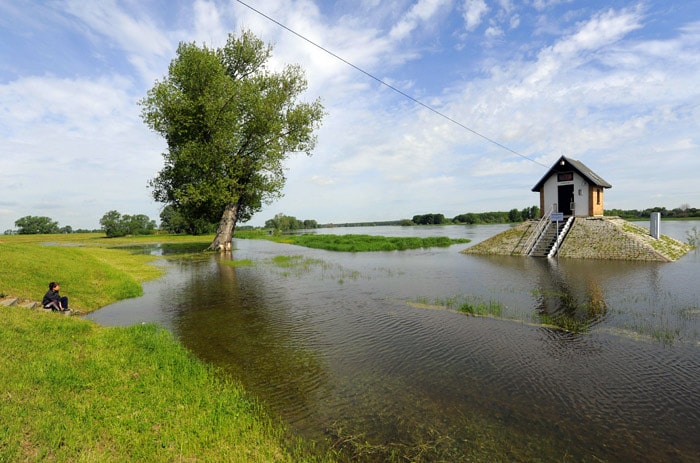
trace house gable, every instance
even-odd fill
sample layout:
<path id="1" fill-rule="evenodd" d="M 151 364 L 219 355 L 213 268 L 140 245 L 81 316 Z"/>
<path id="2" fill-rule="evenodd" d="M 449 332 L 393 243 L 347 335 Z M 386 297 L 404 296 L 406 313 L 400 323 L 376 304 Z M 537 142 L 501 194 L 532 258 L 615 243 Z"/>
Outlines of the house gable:
<path id="1" fill-rule="evenodd" d="M 603 216 L 604 208 L 603 197 L 605 188 L 611 188 L 611 185 L 580 161 L 561 156 L 557 161 L 531 190 L 540 193 L 540 208 L 543 214 L 551 208 L 556 211 L 563 212 L 567 215 L 584 216 Z"/>
<path id="2" fill-rule="evenodd" d="M 612 186 L 580 161 L 569 158 L 563 155 L 549 170 L 532 189 L 533 192 L 539 192 L 549 177 L 555 173 L 564 173 L 573 171 L 576 172 L 585 179 L 590 185 L 605 188 L 611 188 Z"/>

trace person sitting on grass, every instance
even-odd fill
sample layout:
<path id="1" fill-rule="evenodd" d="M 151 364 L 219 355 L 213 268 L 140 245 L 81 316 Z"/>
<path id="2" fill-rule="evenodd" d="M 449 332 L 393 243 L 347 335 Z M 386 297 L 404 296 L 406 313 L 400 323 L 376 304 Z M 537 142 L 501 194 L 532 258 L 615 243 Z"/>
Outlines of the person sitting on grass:
<path id="1" fill-rule="evenodd" d="M 42 303 L 43 307 L 48 309 L 49 308 L 55 311 L 62 311 L 60 312 L 68 311 L 68 298 L 64 296 L 62 298 L 59 293 L 60 287 L 58 282 L 49 282 L 49 289 L 43 298 Z"/>

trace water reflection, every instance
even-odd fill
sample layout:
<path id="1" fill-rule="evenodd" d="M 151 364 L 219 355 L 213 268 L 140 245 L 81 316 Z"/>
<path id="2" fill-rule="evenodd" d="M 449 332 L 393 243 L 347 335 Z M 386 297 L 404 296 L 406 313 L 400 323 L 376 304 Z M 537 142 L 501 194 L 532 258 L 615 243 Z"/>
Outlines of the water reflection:
<path id="1" fill-rule="evenodd" d="M 332 253 L 261 241 L 236 240 L 236 249 L 231 256 L 168 260 L 168 276 L 147 285 L 145 298 L 120 302 L 91 315 L 97 322 L 114 324 L 153 320 L 168 326 L 195 355 L 226 370 L 288 421 L 297 432 L 345 451 L 348 461 L 412 460 L 416 461 L 694 461 L 700 452 L 700 397 L 699 317 L 692 316 L 700 298 L 695 280 L 700 262 L 692 257 L 673 264 L 532 259 L 519 257 L 462 255 L 457 248 L 362 254 Z M 503 319 L 472 317 L 450 310 L 431 310 L 408 304 L 417 300 L 438 301 L 461 297 L 497 301 L 504 306 Z M 442 233 L 490 234 L 490 229 L 442 228 Z M 554 324 L 586 327 L 567 331 L 541 325 L 546 320 Z M 252 267 L 232 267 L 226 260 L 253 260 Z M 662 342 L 664 332 L 673 333 L 672 343 Z"/>
<path id="2" fill-rule="evenodd" d="M 534 263 L 541 268 L 538 278 L 539 289 L 534 292 L 537 299 L 535 310 L 539 317 L 539 321 L 546 325 L 553 325 L 566 331 L 576 333 L 586 331 L 594 324 L 602 320 L 607 311 L 607 305 L 602 287 L 597 273 L 590 271 L 577 272 L 573 275 L 567 275 L 565 266 L 560 264 L 559 259 L 534 259 Z M 602 262 L 595 262 L 590 265 L 602 266 Z"/>
<path id="3" fill-rule="evenodd" d="M 322 389 L 327 375 L 317 351 L 308 347 L 305 341 L 316 337 L 315 329 L 310 319 L 304 324 L 304 317 L 290 317 L 295 305 L 285 298 L 284 291 L 266 291 L 266 284 L 253 274 L 239 279 L 237 268 L 220 264 L 219 260 L 231 260 L 230 255 L 216 256 L 212 266 L 195 265 L 189 271 L 191 277 L 186 288 L 176 299 L 178 310 L 173 314 L 177 335 L 203 359 L 228 371 L 247 385 L 252 392 L 281 404 L 292 416 L 304 417 L 317 391 Z"/>

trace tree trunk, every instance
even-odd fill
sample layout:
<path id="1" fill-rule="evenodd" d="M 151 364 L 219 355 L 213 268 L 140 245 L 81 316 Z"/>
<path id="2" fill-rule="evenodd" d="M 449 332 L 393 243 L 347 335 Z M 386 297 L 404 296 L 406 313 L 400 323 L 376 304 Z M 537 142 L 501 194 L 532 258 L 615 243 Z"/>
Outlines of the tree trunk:
<path id="1" fill-rule="evenodd" d="M 237 202 L 226 206 L 217 229 L 216 235 L 213 241 L 209 247 L 209 249 L 224 252 L 230 252 L 232 247 L 233 232 L 237 219 L 239 206 Z"/>

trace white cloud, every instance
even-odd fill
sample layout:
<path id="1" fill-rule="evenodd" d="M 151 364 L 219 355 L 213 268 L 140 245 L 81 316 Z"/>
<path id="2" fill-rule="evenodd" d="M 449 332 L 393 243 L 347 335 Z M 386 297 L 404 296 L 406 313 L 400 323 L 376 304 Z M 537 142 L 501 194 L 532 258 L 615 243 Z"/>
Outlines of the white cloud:
<path id="1" fill-rule="evenodd" d="M 512 29 L 517 29 L 520 24 L 520 16 L 516 14 L 511 17 L 509 21 L 509 28 Z"/>
<path id="2" fill-rule="evenodd" d="M 541 11 L 560 4 L 567 3 L 573 3 L 573 0 L 533 0 L 533 7 L 537 10 Z"/>
<path id="3" fill-rule="evenodd" d="M 172 4 L 180 13 L 176 24 L 169 24 L 145 3 L 109 1 L 85 6 L 71 1 L 66 12 L 42 9 L 36 16 L 56 27 L 67 27 L 90 42 L 90 53 L 99 53 L 108 65 L 88 74 L 47 67 L 0 83 L 0 232 L 24 215 L 49 215 L 64 225 L 94 228 L 104 212 L 143 213 L 157 219 L 159 206 L 151 201 L 145 184 L 162 166 L 163 141 L 141 123 L 136 101 L 144 96 L 153 78 L 163 77 L 179 40 L 222 46 L 227 34 L 248 28 L 274 46 L 273 69 L 287 63 L 299 63 L 305 70 L 310 84 L 307 98 L 321 97 L 327 112 L 313 157 L 291 156 L 285 196 L 252 220 L 259 225 L 279 211 L 305 219 L 340 222 L 404 218 L 418 213 L 439 212 L 447 215 L 527 206 L 538 202 L 530 190 L 545 168 L 505 150 L 419 106 L 238 3 L 183 0 Z M 637 180 L 643 178 L 656 187 L 673 178 L 664 195 L 671 205 L 700 202 L 693 174 L 700 169 L 698 130 L 700 123 L 700 22 L 680 23 L 662 33 L 647 30 L 658 22 L 649 7 L 596 11 L 587 2 L 493 2 L 494 15 L 485 1 L 339 2 L 333 5 L 307 0 L 271 0 L 255 7 L 366 71 L 415 96 L 481 134 L 547 166 L 562 154 L 581 159 L 614 185 L 606 200 L 609 207 L 650 207 L 655 200 Z M 456 44 L 458 35 L 482 27 L 493 38 L 487 47 Z"/>
<path id="4" fill-rule="evenodd" d="M 484 35 L 485 37 L 490 40 L 495 40 L 501 38 L 505 35 L 503 31 L 500 27 L 494 26 L 490 26 L 485 30 Z"/>
<path id="5" fill-rule="evenodd" d="M 465 21 L 465 27 L 467 31 L 473 31 L 480 25 L 483 20 L 483 17 L 488 13 L 489 9 L 484 0 L 465 0 L 463 8 L 463 17 Z"/>
<path id="6" fill-rule="evenodd" d="M 433 17 L 442 10 L 451 5 L 452 0 L 419 0 L 401 19 L 390 31 L 389 36 L 392 40 L 403 40 L 416 28 L 422 24 L 429 24 Z"/>
<path id="7" fill-rule="evenodd" d="M 0 86 L 0 100 L 3 110 L 0 114 L 0 124 L 3 128 L 0 140 L 0 184 L 4 185 L 2 193 L 6 206 L 0 214 L 0 219 L 14 220 L 25 215 L 34 215 L 24 211 L 36 209 L 65 225 L 70 224 L 75 228 L 96 228 L 99 217 L 109 210 L 121 207 L 124 213 L 139 213 L 145 203 L 151 214 L 157 210 L 155 205 L 148 206 L 148 193 L 145 188 L 148 178 L 152 176 L 160 163 L 159 154 L 162 145 L 140 122 L 135 100 L 130 94 L 130 83 L 124 78 L 77 79 L 29 77 Z"/>
<path id="8" fill-rule="evenodd" d="M 600 47 L 610 45 L 631 32 L 642 27 L 640 23 L 641 17 L 638 11 L 629 11 L 625 10 L 618 12 L 610 9 L 581 24 L 577 32 L 566 39 L 556 44 L 552 49 L 553 54 L 564 56 L 570 55 L 581 52 L 595 50 Z"/>
<path id="9" fill-rule="evenodd" d="M 151 18 L 147 16 L 145 10 L 139 14 L 128 13 L 114 0 L 109 0 L 97 2 L 86 2 L 79 0 L 65 0 L 63 7 L 66 13 L 70 14 L 77 18 L 89 28 L 88 36 L 94 36 L 96 41 L 105 41 L 118 47 L 127 54 L 127 58 L 138 71 L 141 78 L 150 83 L 161 74 L 158 70 L 162 66 L 162 61 L 173 54 L 176 44 L 160 30 Z"/>

